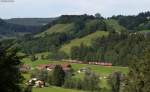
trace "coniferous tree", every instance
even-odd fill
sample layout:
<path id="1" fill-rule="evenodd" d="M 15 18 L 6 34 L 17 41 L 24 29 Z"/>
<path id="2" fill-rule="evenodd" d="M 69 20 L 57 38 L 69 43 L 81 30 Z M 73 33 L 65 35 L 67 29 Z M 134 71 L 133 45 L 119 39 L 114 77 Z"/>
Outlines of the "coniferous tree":
<path id="1" fill-rule="evenodd" d="M 65 73 L 61 66 L 60 65 L 56 65 L 53 72 L 52 77 L 53 85 L 58 86 L 62 86 L 64 83 L 65 77 Z"/>
<path id="2" fill-rule="evenodd" d="M 86 71 L 83 81 L 82 86 L 83 84 L 83 88 L 84 90 L 88 90 L 92 92 L 98 91 L 96 92 L 100 91 L 100 87 L 99 83 L 100 79 L 99 81 L 99 75 L 98 75 L 93 72 L 92 73 L 89 69 L 89 71 Z"/>
<path id="3" fill-rule="evenodd" d="M 109 76 L 109 78 L 108 82 L 111 88 L 111 91 L 114 92 L 120 92 L 121 83 L 122 75 L 120 72 L 115 72 Z"/>
<path id="4" fill-rule="evenodd" d="M 20 63 L 21 65 L 20 57 L 17 56 L 16 53 L 17 55 L 17 50 L 9 47 L 12 47 L 10 46 L 6 47 L 8 46 L 2 47 L 4 46 L 0 45 L 0 88 L 1 92 L 19 92 L 23 91 L 21 90 L 20 83 L 22 82 L 23 76 L 22 78 L 19 68 Z"/>
<path id="5" fill-rule="evenodd" d="M 144 50 L 144 54 L 140 56 L 132 56 L 129 67 L 130 71 L 126 81 L 126 84 L 124 92 L 150 92 L 150 67 L 149 69 L 150 65 L 150 49 L 148 46 L 148 48 Z"/>

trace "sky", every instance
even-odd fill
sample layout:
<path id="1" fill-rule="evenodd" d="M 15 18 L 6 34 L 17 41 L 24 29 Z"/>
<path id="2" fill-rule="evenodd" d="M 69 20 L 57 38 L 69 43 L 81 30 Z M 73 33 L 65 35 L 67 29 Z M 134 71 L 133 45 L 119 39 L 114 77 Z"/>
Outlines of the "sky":
<path id="1" fill-rule="evenodd" d="M 103 16 L 105 17 L 109 17 L 113 15 L 134 15 L 139 13 L 140 12 L 149 11 L 150 9 L 150 0 L 0 0 L 0 18 L 6 18 L 4 19 L 13 18 L 17 18 L 34 17 L 38 18 L 43 17 L 41 18 L 50 17 L 56 17 L 62 15 L 76 15 L 85 14 L 94 15 L 95 13 L 99 13 Z"/>

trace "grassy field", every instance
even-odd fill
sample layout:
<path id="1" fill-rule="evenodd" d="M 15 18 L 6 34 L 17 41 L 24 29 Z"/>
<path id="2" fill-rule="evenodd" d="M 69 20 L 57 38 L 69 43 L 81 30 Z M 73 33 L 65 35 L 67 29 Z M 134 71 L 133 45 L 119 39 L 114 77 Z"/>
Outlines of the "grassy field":
<path id="1" fill-rule="evenodd" d="M 150 30 L 144 30 L 140 31 L 137 32 L 141 33 L 149 33 L 150 31 Z"/>
<path id="2" fill-rule="evenodd" d="M 76 70 L 77 70 L 84 67 L 90 67 L 92 70 L 93 71 L 102 75 L 107 75 L 112 73 L 116 71 L 120 71 L 125 74 L 129 73 L 128 72 L 128 68 L 126 67 L 121 67 L 115 66 L 109 67 L 97 65 L 93 65 L 83 64 L 72 64 L 72 67 Z"/>
<path id="3" fill-rule="evenodd" d="M 120 71 L 124 73 L 125 74 L 129 73 L 128 72 L 128 68 L 127 67 L 123 67 L 115 66 L 109 67 L 97 65 L 82 64 L 80 64 L 70 63 L 75 71 L 76 71 L 84 67 L 90 67 L 93 71 L 102 75 L 107 75 L 112 73 L 116 71 Z M 30 66 L 34 68 L 39 65 L 42 64 L 64 64 L 68 63 L 69 64 L 68 62 L 60 61 L 56 61 L 42 60 L 39 59 L 39 60 L 33 62 L 29 60 L 31 59 L 28 58 L 27 58 L 23 59 L 23 61 L 24 63 L 29 65 Z"/>
<path id="4" fill-rule="evenodd" d="M 44 37 L 46 33 L 47 34 L 58 33 L 63 32 L 67 32 L 71 30 L 72 30 L 72 29 L 74 26 L 74 24 L 72 23 L 68 24 L 57 24 L 53 26 L 45 31 L 39 34 L 35 35 L 35 37 Z"/>
<path id="5" fill-rule="evenodd" d="M 78 46 L 82 43 L 86 45 L 91 45 L 92 40 L 97 38 L 100 37 L 108 35 L 108 32 L 104 31 L 98 31 L 82 38 L 78 38 L 73 40 L 69 43 L 62 46 L 60 50 L 61 51 L 65 51 L 63 52 L 69 53 L 71 48 L 71 47 L 76 46 Z"/>
<path id="6" fill-rule="evenodd" d="M 75 90 L 71 89 L 68 89 L 57 87 L 50 86 L 52 87 L 40 88 L 33 88 L 33 92 L 86 92 L 84 91 Z"/>
<path id="7" fill-rule="evenodd" d="M 72 67 L 75 71 L 75 76 L 73 77 L 79 78 L 83 78 L 84 74 L 82 73 L 77 73 L 78 70 L 84 67 L 88 67 L 92 69 L 91 70 L 100 75 L 100 77 L 106 77 L 110 74 L 116 71 L 119 71 L 125 74 L 127 74 L 129 70 L 128 69 L 127 67 L 122 67 L 116 66 L 108 67 L 97 65 L 82 64 L 78 64 L 72 63 L 61 61 L 57 61 L 41 60 L 40 59 L 38 60 L 33 62 L 29 60 L 31 59 L 28 58 L 27 58 L 23 59 L 23 61 L 24 63 L 29 65 L 34 68 L 37 66 L 41 64 L 65 64 L 67 63 L 72 65 Z M 83 91 L 76 90 L 70 89 L 63 89 L 65 88 L 56 87 L 50 86 L 52 87 L 38 88 L 33 88 L 33 92 L 85 92 Z M 107 83 L 107 79 L 104 79 L 104 78 L 100 80 L 100 87 L 103 88 L 108 88 L 109 90 L 109 87 Z M 30 80 L 30 73 L 26 74 L 23 74 L 23 76 L 24 76 L 26 80 L 25 80 L 26 82 L 29 78 Z M 39 53 L 38 55 L 40 55 Z"/>

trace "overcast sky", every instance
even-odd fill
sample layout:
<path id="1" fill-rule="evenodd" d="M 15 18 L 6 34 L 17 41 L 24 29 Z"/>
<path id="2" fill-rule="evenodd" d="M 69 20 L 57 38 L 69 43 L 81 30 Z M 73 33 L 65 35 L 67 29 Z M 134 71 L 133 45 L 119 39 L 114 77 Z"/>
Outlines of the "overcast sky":
<path id="1" fill-rule="evenodd" d="M 94 14 L 98 12 L 102 15 L 106 17 L 114 15 L 122 14 L 125 15 L 131 15 L 136 14 L 143 11 L 147 11 L 150 10 L 150 0 L 14 0 L 14 2 L 3 2 L 6 1 L 10 1 L 8 0 L 0 0 L 0 17 L 3 18 L 13 18 L 20 17 L 18 18 L 27 17 L 54 17 L 66 14 L 70 14 L 68 15 L 74 14 L 78 15 L 79 14 Z M 9 0 L 11 1 L 13 0 Z"/>

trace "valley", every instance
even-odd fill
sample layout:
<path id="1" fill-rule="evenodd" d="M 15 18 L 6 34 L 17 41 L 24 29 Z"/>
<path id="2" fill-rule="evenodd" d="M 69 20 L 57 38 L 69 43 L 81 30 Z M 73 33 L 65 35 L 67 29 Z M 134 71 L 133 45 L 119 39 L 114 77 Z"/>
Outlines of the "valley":
<path id="1" fill-rule="evenodd" d="M 150 27 L 150 23 L 149 15 L 150 17 L 150 12 L 143 12 L 136 15 L 119 15 L 106 18 L 99 14 L 93 15 L 62 15 L 58 17 L 54 18 L 14 18 L 6 20 L 7 19 L 0 19 L 0 73 L 3 73 L 1 82 L 12 81 L 17 89 L 22 88 L 23 92 L 55 92 L 53 91 L 62 92 L 136 92 L 128 90 L 134 90 L 135 84 L 139 89 L 146 90 L 149 88 L 149 84 L 144 83 L 149 80 L 149 70 L 150 42 Z M 4 88 L 8 87 L 9 83 L 5 83 Z M 141 87 L 142 83 L 147 86 Z M 11 78 L 5 79 L 9 76 L 13 76 Z M 9 92 L 6 88 L 4 92 Z M 139 92 L 146 92 L 148 91 L 136 91 Z"/>

